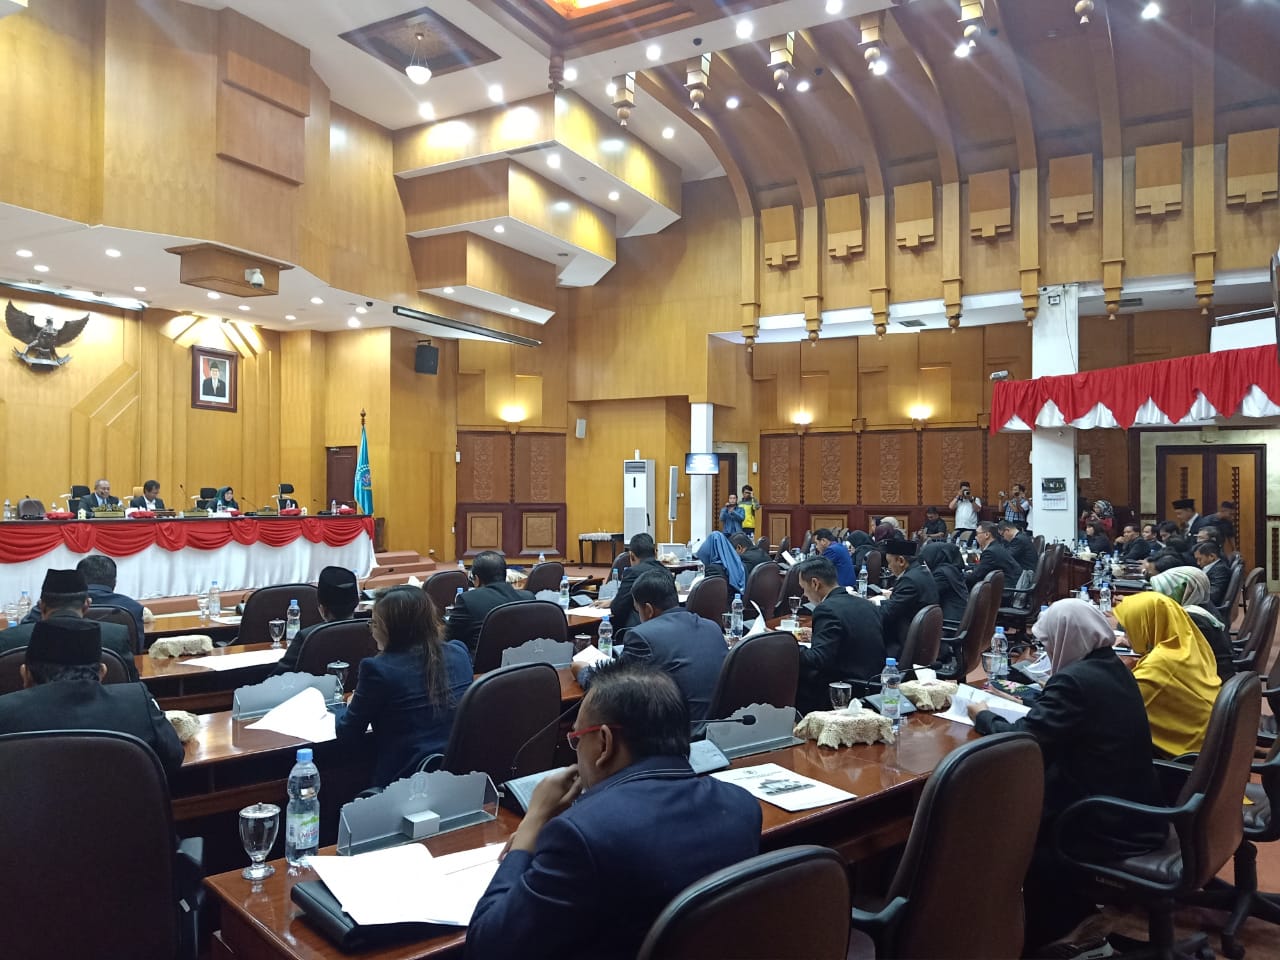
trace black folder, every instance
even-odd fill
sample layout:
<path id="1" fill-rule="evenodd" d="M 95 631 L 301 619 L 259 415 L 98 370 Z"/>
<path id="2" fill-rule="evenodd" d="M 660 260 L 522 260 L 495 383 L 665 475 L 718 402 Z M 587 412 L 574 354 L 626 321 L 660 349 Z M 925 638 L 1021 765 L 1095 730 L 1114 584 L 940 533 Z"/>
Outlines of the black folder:
<path id="1" fill-rule="evenodd" d="M 450 930 L 455 931 L 460 928 L 427 923 L 408 923 L 359 925 L 348 915 L 321 880 L 297 882 L 291 889 L 291 898 L 300 908 L 307 921 L 344 952 L 355 952 L 373 947 L 436 936 Z"/>

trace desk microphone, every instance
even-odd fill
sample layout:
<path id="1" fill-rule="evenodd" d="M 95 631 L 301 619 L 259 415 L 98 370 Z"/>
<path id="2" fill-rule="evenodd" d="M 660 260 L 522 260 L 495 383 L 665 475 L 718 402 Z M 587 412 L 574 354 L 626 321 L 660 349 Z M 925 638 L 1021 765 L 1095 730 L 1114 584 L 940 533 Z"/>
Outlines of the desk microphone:
<path id="1" fill-rule="evenodd" d="M 691 727 L 695 727 L 699 725 L 724 724 L 739 724 L 745 726 L 755 725 L 757 722 L 757 717 L 751 713 L 742 717 L 736 718 L 712 719 L 713 720 L 695 721 L 691 722 Z"/>
<path id="2" fill-rule="evenodd" d="M 580 707 L 582 701 L 578 701 L 563 711 L 554 719 L 546 724 L 520 746 L 514 754 L 509 770 L 508 779 L 515 778 L 519 761 L 524 751 L 546 733 L 547 730 L 557 726 L 566 718 Z"/>

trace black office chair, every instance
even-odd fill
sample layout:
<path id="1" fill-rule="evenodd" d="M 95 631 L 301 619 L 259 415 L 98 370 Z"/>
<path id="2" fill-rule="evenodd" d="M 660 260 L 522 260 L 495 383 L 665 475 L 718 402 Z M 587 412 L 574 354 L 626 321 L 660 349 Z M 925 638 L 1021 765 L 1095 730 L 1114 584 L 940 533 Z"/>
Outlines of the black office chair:
<path id="1" fill-rule="evenodd" d="M 1245 637 L 1243 645 L 1233 662 L 1238 672 L 1252 671 L 1260 673 L 1267 668 L 1278 616 L 1280 612 L 1280 595 L 1268 594 L 1255 604 L 1256 616 L 1251 610 L 1254 620 L 1249 636 Z"/>
<path id="2" fill-rule="evenodd" d="M 535 565 L 529 573 L 524 589 L 536 594 L 540 591 L 547 590 L 558 591 L 564 575 L 564 565 L 556 561 L 545 561 Z"/>
<path id="3" fill-rule="evenodd" d="M 821 846 L 796 846 L 762 854 L 711 874 L 681 891 L 655 920 L 637 955 L 637 960 L 702 960 L 713 957 L 731 957 L 737 960 L 844 960 L 848 946 L 850 897 L 845 864 L 837 852 Z"/>
<path id="4" fill-rule="evenodd" d="M 23 497 L 18 502 L 16 510 L 18 519 L 23 520 L 40 519 L 44 519 L 46 511 L 44 504 L 40 500 L 30 497 Z"/>
<path id="5" fill-rule="evenodd" d="M 209 509 L 212 503 L 216 500 L 217 494 L 217 488 L 211 487 L 200 487 L 198 497 L 195 498 L 195 509 Z"/>
<path id="6" fill-rule="evenodd" d="M 723 577 L 713 576 L 704 578 L 696 583 L 689 592 L 685 604 L 686 609 L 722 627 L 722 615 L 729 611 L 730 593 L 728 581 Z"/>
<path id="7" fill-rule="evenodd" d="M 1043 759 L 1038 743 L 1027 733 L 1005 733 L 970 741 L 948 754 L 930 776 L 915 812 L 907 845 L 882 906 L 874 911 L 854 909 L 851 926 L 872 937 L 879 957 L 961 960 L 1021 956 L 1023 941 L 1022 886 L 1035 844 L 1043 803 Z M 991 823 L 1000 823 L 1000 855 L 972 859 L 971 840 Z M 982 896 L 964 896 L 963 890 L 982 890 Z"/>
<path id="8" fill-rule="evenodd" d="M 443 615 L 445 608 L 452 605 L 459 589 L 466 591 L 470 586 L 469 576 L 466 572 L 456 569 L 448 569 L 434 573 L 424 582 L 423 587 L 432 601 L 438 614 Z"/>
<path id="9" fill-rule="evenodd" d="M 120 607 L 107 604 L 94 604 L 88 609 L 87 617 L 97 621 L 114 623 L 124 626 L 128 631 L 131 649 L 139 653 L 145 652 L 147 645 L 144 638 L 138 635 L 137 624 L 130 612 Z"/>
<path id="10" fill-rule="evenodd" d="M 134 736 L 104 731 L 45 732 L 0 735 L 0 769 L 22 773 L 0 777 L 0 861 L 9 866 L 0 873 L 0 924 L 4 924 L 4 955 L 25 960 L 124 957 L 134 960 L 195 960 L 198 941 L 197 921 L 201 899 L 199 854 L 192 845 L 176 853 L 168 783 L 155 753 Z M 52 909 L 52 904 L 65 902 L 70 877 L 87 883 L 69 910 Z M 92 816 L 85 816 L 85 784 L 92 784 Z"/>
<path id="11" fill-rule="evenodd" d="M 502 654 L 505 649 L 517 647 L 530 640 L 544 638 L 560 644 L 568 640 L 568 627 L 565 613 L 557 603 L 534 600 L 511 602 L 494 607 L 484 618 L 478 635 L 474 657 L 474 669 L 476 673 L 486 673 L 502 666 Z"/>
<path id="12" fill-rule="evenodd" d="M 1265 570 L 1260 567 L 1255 567 L 1248 572 L 1243 582 L 1240 598 L 1243 609 L 1247 613 L 1252 596 L 1252 592 L 1255 585 L 1265 582 Z M 1228 612 L 1229 616 L 1233 616 L 1233 612 Z"/>
<path id="13" fill-rule="evenodd" d="M 304 583 L 264 586 L 254 591 L 245 598 L 237 643 L 244 644 L 270 641 L 269 622 L 274 619 L 285 619 L 291 599 L 297 599 L 300 610 L 300 629 L 322 621 L 319 611 L 316 586 Z"/>
<path id="14" fill-rule="evenodd" d="M 727 718 L 740 708 L 754 704 L 767 704 L 779 707 L 795 707 L 800 661 L 800 648 L 792 634 L 781 632 L 768 632 L 742 639 L 730 650 L 722 664 L 706 717 L 710 719 Z"/>
<path id="15" fill-rule="evenodd" d="M 70 489 L 70 493 L 66 495 L 67 503 L 67 508 L 70 512 L 74 513 L 78 510 L 80 502 L 84 497 L 90 494 L 91 490 L 89 486 L 81 484 L 73 484 Z"/>
<path id="16" fill-rule="evenodd" d="M 790 616 L 790 597 L 799 597 L 802 604 L 806 601 L 799 583 L 799 573 L 798 564 L 789 567 L 785 574 L 774 611 L 774 616 Z"/>
<path id="17" fill-rule="evenodd" d="M 458 775 L 477 771 L 486 772 L 495 783 L 551 769 L 555 766 L 556 743 L 560 732 L 556 719 L 561 712 L 560 682 L 556 669 L 545 662 L 496 668 L 475 680 L 460 700 L 443 761 L 443 769 Z"/>
<path id="18" fill-rule="evenodd" d="M 930 666 L 939 660 L 942 633 L 943 613 L 940 605 L 933 604 L 920 608 L 908 626 L 906 637 L 899 655 L 899 662 L 904 670 L 912 670 L 915 665 Z"/>
<path id="19" fill-rule="evenodd" d="M 298 656 L 296 672 L 322 676 L 326 674 L 328 664 L 337 661 L 347 662 L 349 666 L 345 688 L 353 690 L 359 674 L 359 667 L 363 659 L 377 655 L 378 651 L 371 630 L 371 621 L 367 619 L 327 622 L 316 626 L 307 635 Z"/>
<path id="20" fill-rule="evenodd" d="M 789 553 L 791 546 L 791 544 L 789 536 L 784 536 L 777 545 L 777 553 Z"/>
<path id="21" fill-rule="evenodd" d="M 25 664 L 27 647 L 23 646 L 11 649 L 0 653 L 0 695 L 17 691 L 23 689 L 20 667 Z M 102 649 L 102 661 L 107 667 L 107 671 L 103 683 L 124 683 L 130 681 L 124 662 L 112 649 Z"/>
<path id="22" fill-rule="evenodd" d="M 958 628 L 951 634 L 944 632 L 943 639 L 947 642 L 955 656 L 955 664 L 949 669 L 939 669 L 938 676 L 942 679 L 963 682 L 981 664 L 981 654 L 988 646 L 992 636 L 998 601 L 991 582 L 983 581 L 971 586 L 968 602 Z"/>
<path id="23" fill-rule="evenodd" d="M 783 582 L 783 575 L 777 563 L 771 561 L 758 564 L 753 568 L 747 579 L 743 595 L 744 617 L 751 620 L 755 615 L 755 607 L 758 607 L 761 613 L 766 619 L 772 616 L 778 602 Z"/>

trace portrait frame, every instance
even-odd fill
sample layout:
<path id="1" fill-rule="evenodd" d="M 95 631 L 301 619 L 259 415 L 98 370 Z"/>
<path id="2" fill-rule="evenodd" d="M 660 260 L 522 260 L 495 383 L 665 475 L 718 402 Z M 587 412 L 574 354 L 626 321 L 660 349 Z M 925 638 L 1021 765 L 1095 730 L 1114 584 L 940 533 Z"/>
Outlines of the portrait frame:
<path id="1" fill-rule="evenodd" d="M 191 408 L 236 413 L 238 404 L 238 354 L 218 349 L 198 346 L 192 346 L 191 351 Z M 218 380 L 225 395 L 216 392 L 211 383 L 215 369 L 219 375 Z"/>

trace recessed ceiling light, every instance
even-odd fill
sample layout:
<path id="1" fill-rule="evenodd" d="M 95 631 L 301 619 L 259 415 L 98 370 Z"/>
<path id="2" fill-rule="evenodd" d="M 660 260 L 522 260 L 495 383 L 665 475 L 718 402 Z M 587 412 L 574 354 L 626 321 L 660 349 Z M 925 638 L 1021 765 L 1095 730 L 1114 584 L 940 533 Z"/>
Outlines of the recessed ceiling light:
<path id="1" fill-rule="evenodd" d="M 321 305 L 324 303 L 323 299 L 318 296 L 314 296 L 310 298 L 310 303 L 314 305 Z"/>
<path id="2" fill-rule="evenodd" d="M 23 248 L 25 249 L 19 249 L 15 251 L 16 256 L 23 258 L 29 258 L 33 256 L 33 252 L 31 250 Z"/>
<path id="3" fill-rule="evenodd" d="M 563 73 L 563 78 L 565 82 L 572 83 L 578 79 L 578 72 L 575 66 L 565 66 Z"/>
<path id="4" fill-rule="evenodd" d="M 361 326 L 361 322 L 358 317 L 354 316 L 348 317 L 347 323 L 348 327 L 353 328 L 358 328 Z"/>
<path id="5" fill-rule="evenodd" d="M 611 190 L 608 195 L 608 200 L 617 202 L 620 198 L 620 192 L 616 190 Z"/>
<path id="6" fill-rule="evenodd" d="M 212 300 L 216 300 L 220 299 L 221 295 L 218 291 L 208 291 L 206 295 L 208 299 Z"/>
<path id="7" fill-rule="evenodd" d="M 501 234 L 505 233 L 505 226 L 501 223 L 494 225 L 493 230 L 496 234 Z"/>
<path id="8" fill-rule="evenodd" d="M 675 135 L 675 131 L 673 127 L 668 126 L 663 128 L 661 134 L 663 138 L 668 140 L 673 139 Z"/>
<path id="9" fill-rule="evenodd" d="M 419 115 L 422 119 L 430 121 L 435 119 L 436 115 L 433 105 L 428 101 L 419 102 L 418 111 Z"/>
<path id="10" fill-rule="evenodd" d="M 889 66 L 888 61 L 882 58 L 875 61 L 873 64 L 871 69 L 874 75 L 879 76 L 885 76 L 889 71 Z"/>
<path id="11" fill-rule="evenodd" d="M 737 109 L 740 104 L 739 98 L 735 96 L 731 96 L 726 99 L 725 104 L 726 108 L 732 110 Z"/>
<path id="12" fill-rule="evenodd" d="M 546 160 L 548 167 L 552 169 L 559 169 L 561 165 L 561 156 L 557 153 L 551 153 L 547 155 Z"/>
<path id="13" fill-rule="evenodd" d="M 113 258 L 117 258 L 121 257 L 122 253 L 118 249 L 112 248 L 107 248 L 104 252 L 106 256 Z"/>
<path id="14" fill-rule="evenodd" d="M 742 40 L 746 40 L 751 37 L 754 29 L 753 21 L 745 18 L 738 21 L 736 25 L 735 32 L 737 37 Z"/>
<path id="15" fill-rule="evenodd" d="M 521 312 L 519 307 L 511 307 L 509 312 L 513 314 L 518 314 Z"/>
<path id="16" fill-rule="evenodd" d="M 611 98 L 615 96 L 617 92 L 617 85 L 611 80 L 606 86 L 606 94 Z"/>
<path id="17" fill-rule="evenodd" d="M 842 12 L 844 4 L 843 0 L 827 0 L 825 7 L 826 13 L 829 15 L 835 15 Z"/>
<path id="18" fill-rule="evenodd" d="M 143 293 L 147 292 L 147 288 L 145 286 L 135 285 L 133 288 L 134 292 L 139 293 Z"/>
<path id="19" fill-rule="evenodd" d="M 602 141 L 600 145 L 602 151 L 612 153 L 621 152 L 625 147 L 625 142 L 619 138 L 609 138 Z"/>
<path id="20" fill-rule="evenodd" d="M 571 205 L 568 201 L 563 200 L 553 203 L 553 209 L 559 212 L 566 212 L 571 209 Z"/>
<path id="21" fill-rule="evenodd" d="M 488 97 L 493 103 L 502 103 L 504 100 L 504 93 L 502 85 L 497 83 L 490 84 L 487 91 Z"/>
<path id="22" fill-rule="evenodd" d="M 251 309 L 247 304 L 240 304 L 238 307 L 239 310 L 243 312 L 247 312 Z"/>
<path id="23" fill-rule="evenodd" d="M 959 42 L 954 51 L 954 55 L 958 58 L 964 59 L 969 57 L 971 50 L 969 42 L 965 40 Z"/>
<path id="24" fill-rule="evenodd" d="M 648 60 L 652 62 L 655 62 L 660 59 L 662 53 L 661 48 L 657 43 L 646 46 L 645 55 Z"/>
<path id="25" fill-rule="evenodd" d="M 803 79 L 798 82 L 795 88 L 797 92 L 802 93 L 807 92 L 810 88 L 810 81 Z"/>
<path id="26" fill-rule="evenodd" d="M 358 314 L 363 315 L 367 313 L 367 309 L 362 306 L 357 306 L 354 311 Z"/>
<path id="27" fill-rule="evenodd" d="M 49 271 L 50 268 L 46 265 L 42 264 L 34 264 L 33 269 L 37 272 L 44 273 Z"/>
<path id="28" fill-rule="evenodd" d="M 1141 12 L 1142 19 L 1147 20 L 1152 20 L 1158 18 L 1162 12 L 1159 3 L 1153 2 L 1146 3 Z"/>
<path id="29" fill-rule="evenodd" d="M 295 315 L 291 314 L 284 315 L 284 319 L 288 321 L 294 321 L 297 319 Z"/>
<path id="30" fill-rule="evenodd" d="M 447 286 L 442 289 L 442 293 L 446 295 L 451 295 L 455 293 L 455 288 L 451 286 Z"/>

